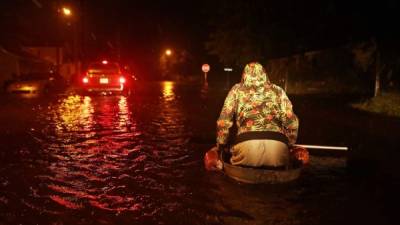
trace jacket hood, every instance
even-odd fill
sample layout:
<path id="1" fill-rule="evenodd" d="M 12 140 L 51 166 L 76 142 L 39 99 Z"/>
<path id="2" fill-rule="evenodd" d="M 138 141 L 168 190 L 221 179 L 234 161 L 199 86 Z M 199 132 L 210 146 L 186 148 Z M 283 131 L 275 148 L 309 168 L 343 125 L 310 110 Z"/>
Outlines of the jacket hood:
<path id="1" fill-rule="evenodd" d="M 262 87 L 266 84 L 270 82 L 267 74 L 265 70 L 261 64 L 256 62 L 252 62 L 252 63 L 247 64 L 244 69 L 242 75 L 242 82 L 244 86 L 249 87 L 256 87 L 254 88 Z"/>

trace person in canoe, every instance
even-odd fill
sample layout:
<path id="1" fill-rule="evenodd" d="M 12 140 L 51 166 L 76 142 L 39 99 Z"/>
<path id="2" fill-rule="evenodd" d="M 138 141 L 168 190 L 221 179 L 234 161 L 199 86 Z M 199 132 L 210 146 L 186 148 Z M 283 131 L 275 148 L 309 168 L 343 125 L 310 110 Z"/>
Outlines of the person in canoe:
<path id="1" fill-rule="evenodd" d="M 225 100 L 219 117 L 217 121 L 217 147 L 219 151 L 228 149 L 227 147 L 230 129 L 235 122 L 237 127 L 237 132 L 234 143 L 228 150 L 231 154 L 230 161 L 231 165 L 236 165 L 256 167 L 268 167 L 279 168 L 288 165 L 290 158 L 290 149 L 295 143 L 298 135 L 299 121 L 293 110 L 292 104 L 284 90 L 270 81 L 266 72 L 262 65 L 256 62 L 253 62 L 246 65 L 243 71 L 241 82 L 234 85 L 229 92 Z"/>

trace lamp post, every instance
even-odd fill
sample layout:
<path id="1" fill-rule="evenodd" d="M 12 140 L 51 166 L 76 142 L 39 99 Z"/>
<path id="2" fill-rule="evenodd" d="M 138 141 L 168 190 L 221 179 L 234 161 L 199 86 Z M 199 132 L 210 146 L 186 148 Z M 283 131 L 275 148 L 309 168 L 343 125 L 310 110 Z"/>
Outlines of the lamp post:
<path id="1" fill-rule="evenodd" d="M 160 61 L 161 70 L 162 72 L 162 76 L 168 78 L 170 74 L 170 71 L 172 63 L 171 60 L 173 60 L 173 52 L 170 48 L 166 48 L 161 54 Z"/>
<path id="2" fill-rule="evenodd" d="M 65 45 L 64 41 L 59 41 L 61 40 L 61 36 L 63 36 L 61 30 L 61 26 L 64 24 L 61 24 L 61 20 L 57 27 L 57 31 L 59 42 L 57 46 L 56 47 L 56 74 L 62 75 L 60 73 L 60 67 L 63 61 L 63 52 L 62 50 Z M 67 24 L 69 27 L 71 18 L 73 16 L 72 11 L 70 7 L 58 5 L 57 9 L 59 9 L 57 11 L 59 15 L 60 19 L 65 19 L 67 22 Z"/>
<path id="3" fill-rule="evenodd" d="M 65 6 L 59 7 L 59 11 L 62 17 L 63 17 L 67 20 L 67 24 L 72 27 L 72 59 L 74 66 L 74 70 L 76 74 L 80 74 L 81 70 L 81 62 L 80 64 L 81 59 L 80 58 L 81 52 L 79 40 L 79 25 L 78 23 L 81 18 L 78 17 L 82 16 L 78 14 L 76 10 L 74 11 L 71 7 Z"/>

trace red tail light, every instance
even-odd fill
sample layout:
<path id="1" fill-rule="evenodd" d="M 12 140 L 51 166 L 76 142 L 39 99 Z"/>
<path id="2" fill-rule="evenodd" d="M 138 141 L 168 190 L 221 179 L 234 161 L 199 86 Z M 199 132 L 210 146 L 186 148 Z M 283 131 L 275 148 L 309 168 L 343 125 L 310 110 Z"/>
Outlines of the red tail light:
<path id="1" fill-rule="evenodd" d="M 124 77 L 120 77 L 119 81 L 120 81 L 121 84 L 125 83 L 126 81 Z"/>
<path id="2" fill-rule="evenodd" d="M 86 84 L 87 83 L 89 82 L 89 79 L 86 77 L 85 76 L 82 80 L 82 82 Z"/>

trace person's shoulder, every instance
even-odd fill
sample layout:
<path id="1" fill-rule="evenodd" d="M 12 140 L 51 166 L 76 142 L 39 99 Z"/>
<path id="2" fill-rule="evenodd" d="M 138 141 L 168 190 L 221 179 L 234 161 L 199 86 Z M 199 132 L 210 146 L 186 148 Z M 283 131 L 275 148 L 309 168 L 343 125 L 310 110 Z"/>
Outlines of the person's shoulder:
<path id="1" fill-rule="evenodd" d="M 279 86 L 275 84 L 271 83 L 270 85 L 270 89 L 277 93 L 282 94 L 280 93 L 285 93 L 284 89 Z"/>
<path id="2" fill-rule="evenodd" d="M 241 89 L 242 87 L 241 83 L 235 83 L 237 84 L 233 85 L 230 91 L 237 91 Z"/>

